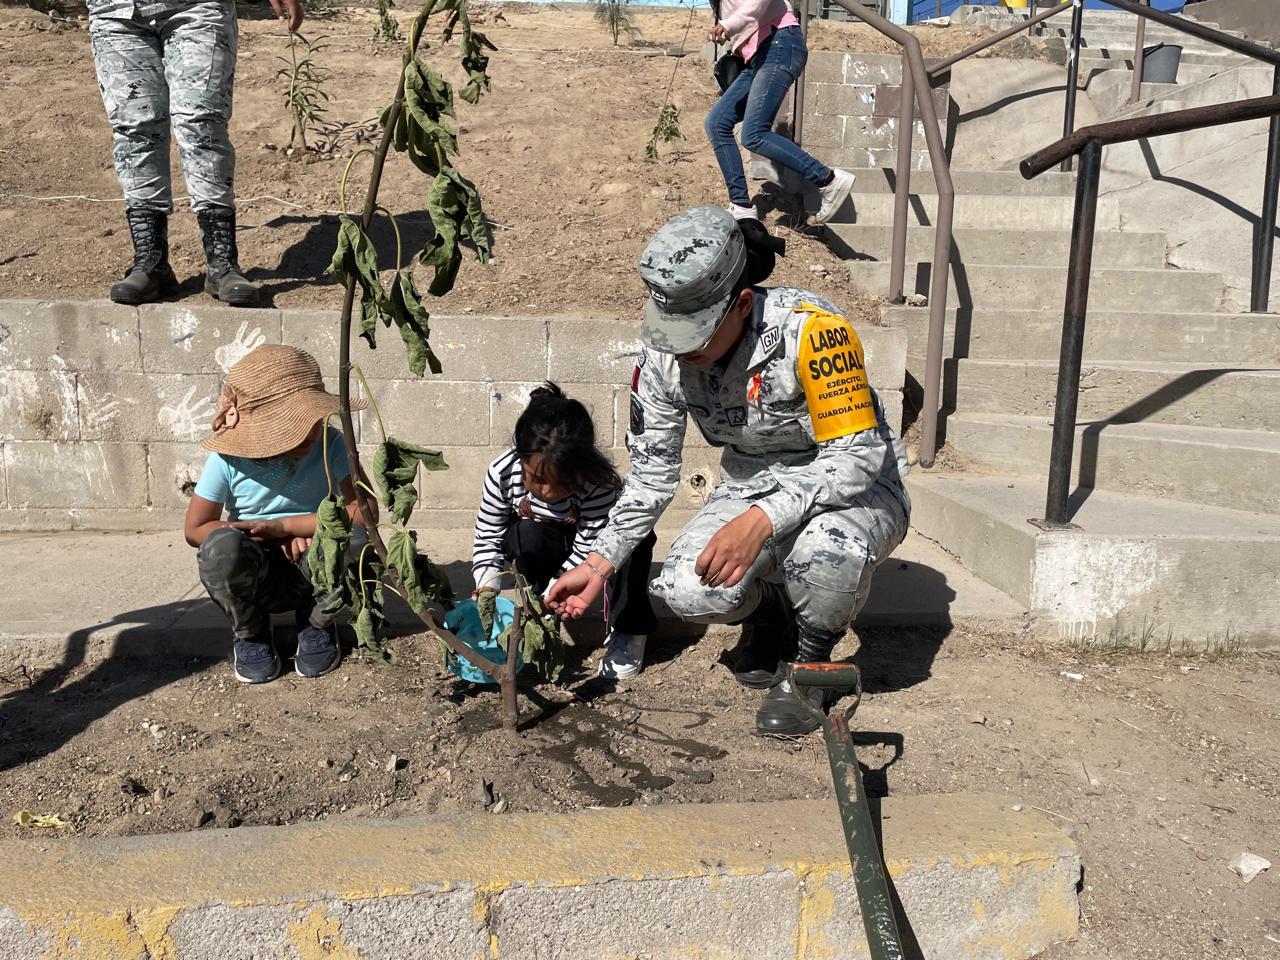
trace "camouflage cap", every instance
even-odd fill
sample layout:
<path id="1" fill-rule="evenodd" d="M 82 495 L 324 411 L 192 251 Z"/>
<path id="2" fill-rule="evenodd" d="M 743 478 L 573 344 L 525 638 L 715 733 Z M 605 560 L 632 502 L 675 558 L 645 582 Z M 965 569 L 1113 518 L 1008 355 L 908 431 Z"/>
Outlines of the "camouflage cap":
<path id="1" fill-rule="evenodd" d="M 686 210 L 672 218 L 657 231 L 641 256 L 639 267 L 640 276 L 650 291 L 650 298 L 645 307 L 641 334 L 643 342 L 652 349 L 677 355 L 693 351 L 708 341 L 726 310 L 731 292 L 746 263 L 744 239 L 732 215 L 723 207 L 705 205 Z"/>

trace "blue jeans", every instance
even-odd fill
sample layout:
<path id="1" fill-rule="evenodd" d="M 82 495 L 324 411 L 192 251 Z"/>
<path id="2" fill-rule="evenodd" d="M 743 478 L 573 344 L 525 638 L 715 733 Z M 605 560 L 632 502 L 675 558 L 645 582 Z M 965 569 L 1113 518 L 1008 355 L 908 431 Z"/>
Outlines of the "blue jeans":
<path id="1" fill-rule="evenodd" d="M 774 31 L 760 46 L 740 74 L 708 112 L 704 127 L 727 186 L 731 202 L 744 207 L 750 205 L 750 195 L 741 156 L 732 131 L 738 123 L 742 123 L 742 146 L 798 173 L 815 186 L 822 186 L 830 179 L 832 171 L 787 138 L 773 132 L 772 125 L 786 94 L 804 69 L 808 54 L 800 28 L 792 26 Z"/>

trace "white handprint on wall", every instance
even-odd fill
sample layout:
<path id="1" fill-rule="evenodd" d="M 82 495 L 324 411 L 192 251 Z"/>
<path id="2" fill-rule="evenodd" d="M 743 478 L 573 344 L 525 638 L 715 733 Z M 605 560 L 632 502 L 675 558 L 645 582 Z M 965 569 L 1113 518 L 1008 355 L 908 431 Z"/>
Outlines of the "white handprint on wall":
<path id="1" fill-rule="evenodd" d="M 214 360 L 225 374 L 232 366 L 249 353 L 266 342 L 266 338 L 259 327 L 254 327 L 251 332 L 248 327 L 248 321 L 243 321 L 240 325 L 233 339 L 226 344 L 217 348 L 214 353 Z"/>
<path id="2" fill-rule="evenodd" d="M 196 397 L 198 387 L 193 386 L 187 390 L 182 400 L 173 406 L 162 406 L 159 411 L 158 418 L 160 425 L 171 432 L 175 438 L 188 440 L 197 438 L 209 431 L 213 412 L 212 400 L 207 396 Z"/>

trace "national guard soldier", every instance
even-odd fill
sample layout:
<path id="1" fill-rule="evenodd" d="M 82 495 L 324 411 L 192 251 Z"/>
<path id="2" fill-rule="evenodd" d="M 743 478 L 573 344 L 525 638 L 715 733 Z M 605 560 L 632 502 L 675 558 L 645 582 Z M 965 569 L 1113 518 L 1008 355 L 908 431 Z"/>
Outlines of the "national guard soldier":
<path id="1" fill-rule="evenodd" d="M 168 217 L 173 209 L 169 153 L 170 126 L 176 135 L 181 165 L 201 233 L 207 264 L 205 292 L 234 306 L 253 305 L 259 296 L 256 287 L 245 278 L 238 263 L 234 198 L 234 151 L 228 136 L 238 35 L 234 0 L 88 0 L 91 46 L 101 93 L 114 138 L 113 160 L 126 203 L 126 216 L 134 248 L 134 262 L 124 279 L 110 287 L 111 300 L 129 304 L 152 302 L 177 291 L 177 281 L 168 261 Z M 288 18 L 291 31 L 302 23 L 301 0 L 270 0 L 277 14 Z"/>
<path id="2" fill-rule="evenodd" d="M 886 422 L 879 399 L 868 383 L 861 344 L 851 325 L 827 300 L 799 289 L 757 287 L 773 268 L 773 254 L 759 240 L 770 239 L 757 222 L 737 223 L 723 207 L 701 206 L 675 216 L 658 231 L 642 255 L 639 271 L 650 292 L 642 326 L 642 346 L 633 377 L 627 443 L 631 465 L 623 490 L 585 563 L 563 574 L 547 596 L 554 611 L 567 618 L 580 617 L 599 595 L 608 578 L 655 525 L 677 490 L 687 418 L 691 416 L 708 442 L 723 449 L 720 482 L 698 514 L 679 534 L 651 590 L 681 619 L 704 623 L 745 623 L 742 652 L 733 669 L 740 683 L 769 690 L 757 715 L 757 731 L 766 734 L 802 734 L 818 725 L 800 710 L 778 668 L 779 660 L 826 661 L 867 598 L 873 572 L 902 541 L 908 529 L 910 502 L 901 480 L 907 469 L 904 446 Z"/>

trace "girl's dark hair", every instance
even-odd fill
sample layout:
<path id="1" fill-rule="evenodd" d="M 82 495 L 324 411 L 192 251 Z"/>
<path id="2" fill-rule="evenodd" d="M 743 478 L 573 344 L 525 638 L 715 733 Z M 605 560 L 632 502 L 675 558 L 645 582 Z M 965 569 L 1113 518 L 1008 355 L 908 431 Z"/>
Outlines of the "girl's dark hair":
<path id="1" fill-rule="evenodd" d="M 566 396 L 558 385 L 549 381 L 532 391 L 529 403 L 516 422 L 513 440 L 517 455 L 523 462 L 535 455 L 541 456 L 543 463 L 562 482 L 581 492 L 596 486 L 619 488 L 623 484 L 614 466 L 595 445 L 595 429 L 589 413 L 580 401 Z"/>
<path id="2" fill-rule="evenodd" d="M 749 218 L 738 221 L 737 225 L 744 238 L 746 261 L 742 272 L 735 284 L 731 295 L 735 299 L 744 289 L 762 284 L 771 274 L 776 264 L 776 256 L 781 255 L 785 256 L 785 241 L 771 235 L 759 220 Z"/>

